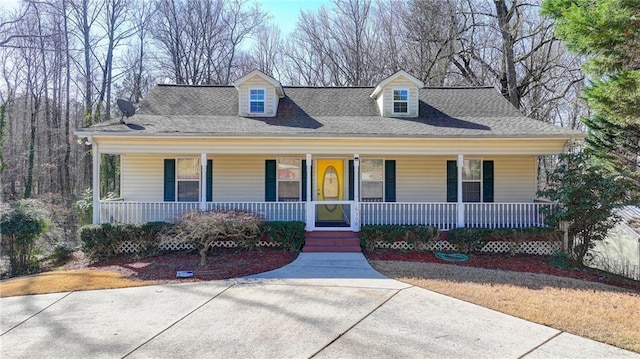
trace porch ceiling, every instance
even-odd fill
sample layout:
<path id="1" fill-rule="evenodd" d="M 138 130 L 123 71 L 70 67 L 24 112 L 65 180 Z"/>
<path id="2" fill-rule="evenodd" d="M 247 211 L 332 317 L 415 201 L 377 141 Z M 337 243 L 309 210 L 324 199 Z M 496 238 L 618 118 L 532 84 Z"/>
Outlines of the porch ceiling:
<path id="1" fill-rule="evenodd" d="M 449 138 L 420 139 L 414 138 L 308 138 L 303 137 L 287 138 L 271 138 L 195 137 L 136 137 L 112 136 L 93 136 L 92 141 L 97 144 L 99 153 L 155 153 L 159 154 L 176 153 L 192 154 L 203 153 L 228 154 L 279 154 L 350 155 L 356 153 L 363 155 L 453 155 L 457 154 L 474 155 L 482 154 L 491 155 L 546 155 L 562 153 L 567 142 L 568 138 L 527 138 L 505 139 Z"/>

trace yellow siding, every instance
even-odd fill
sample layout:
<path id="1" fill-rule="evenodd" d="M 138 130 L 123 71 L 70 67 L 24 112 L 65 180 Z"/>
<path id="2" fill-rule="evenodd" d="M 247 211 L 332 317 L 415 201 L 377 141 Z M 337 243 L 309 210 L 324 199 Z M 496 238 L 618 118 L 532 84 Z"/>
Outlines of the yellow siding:
<path id="1" fill-rule="evenodd" d="M 264 181 L 265 161 L 268 157 L 258 156 L 213 156 L 213 193 L 214 201 L 264 201 L 264 191 L 265 185 Z"/>
<path id="2" fill-rule="evenodd" d="M 415 84 L 404 77 L 402 76 L 388 83 L 382 91 L 383 105 L 382 113 L 387 117 L 396 117 L 401 116 L 414 117 L 418 117 L 418 89 Z M 408 104 L 408 114 L 393 114 L 393 89 L 407 89 L 409 93 Z"/>
<path id="3" fill-rule="evenodd" d="M 265 160 L 283 157 L 276 154 L 270 155 L 219 155 L 209 154 L 208 158 L 213 160 L 213 193 L 214 201 L 264 201 L 264 174 Z M 446 202 L 446 160 L 455 160 L 456 156 L 363 156 L 360 158 L 381 158 L 396 161 L 397 202 Z M 494 161 L 494 172 L 495 202 L 530 202 L 535 195 L 536 171 L 535 156 L 493 156 L 471 155 L 466 158 L 477 158 Z M 122 156 L 122 197 L 128 201 L 138 201 L 159 202 L 163 201 L 163 159 L 168 158 L 184 157 L 184 155 L 159 155 L 129 154 Z M 300 154 L 286 157 L 304 158 Z M 197 153 L 189 157 L 199 157 Z"/>
<path id="4" fill-rule="evenodd" d="M 135 201 L 162 202 L 164 198 L 163 194 L 164 186 L 163 174 L 164 172 L 164 158 L 175 158 L 175 156 L 151 155 L 126 154 L 121 156 L 121 196 L 126 201 Z"/>
<path id="5" fill-rule="evenodd" d="M 279 99 L 276 94 L 275 88 L 272 84 L 258 76 L 255 76 L 247 80 L 239 87 L 239 114 L 242 116 L 251 116 L 249 105 L 250 89 L 265 89 L 265 112 L 262 116 L 272 117 L 276 115 L 277 105 Z"/>
<path id="6" fill-rule="evenodd" d="M 502 156 L 493 158 L 489 157 L 485 159 L 494 159 L 494 198 L 495 202 L 531 202 L 532 198 L 536 197 L 536 179 L 537 175 L 536 160 L 536 156 Z"/>

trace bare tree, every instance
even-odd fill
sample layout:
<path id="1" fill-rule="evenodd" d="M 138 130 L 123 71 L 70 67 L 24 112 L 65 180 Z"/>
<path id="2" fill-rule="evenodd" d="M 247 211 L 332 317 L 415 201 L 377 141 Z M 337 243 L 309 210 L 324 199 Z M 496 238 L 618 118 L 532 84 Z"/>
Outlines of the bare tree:
<path id="1" fill-rule="evenodd" d="M 196 84 L 204 84 L 211 83 L 226 84 L 230 82 L 236 65 L 237 55 L 243 42 L 258 31 L 265 21 L 265 14 L 255 5 L 249 7 L 250 3 L 246 0 L 157 0 L 157 11 L 152 28 L 152 33 L 161 49 L 162 66 L 177 83 Z"/>

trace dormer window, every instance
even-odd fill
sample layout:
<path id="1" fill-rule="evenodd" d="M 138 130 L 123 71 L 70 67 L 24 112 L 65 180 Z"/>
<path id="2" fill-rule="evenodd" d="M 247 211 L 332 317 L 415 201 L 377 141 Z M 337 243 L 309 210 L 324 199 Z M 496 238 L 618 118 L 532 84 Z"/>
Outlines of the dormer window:
<path id="1" fill-rule="evenodd" d="M 393 89 L 393 114 L 406 114 L 408 111 L 408 89 Z"/>
<path id="2" fill-rule="evenodd" d="M 250 113 L 265 113 L 265 89 L 250 89 Z"/>
<path id="3" fill-rule="evenodd" d="M 381 116 L 410 117 L 419 117 L 419 103 L 420 89 L 424 88 L 424 83 L 404 71 L 401 70 L 381 81 L 370 95 L 371 98 L 375 99 Z"/>

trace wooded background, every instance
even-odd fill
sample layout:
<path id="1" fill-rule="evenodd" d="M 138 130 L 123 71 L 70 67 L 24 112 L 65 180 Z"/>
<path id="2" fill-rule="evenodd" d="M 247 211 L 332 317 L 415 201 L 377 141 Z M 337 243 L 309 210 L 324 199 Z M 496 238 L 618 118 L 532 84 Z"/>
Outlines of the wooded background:
<path id="1" fill-rule="evenodd" d="M 114 101 L 120 97 L 137 104 L 156 83 L 200 84 L 226 84 L 256 68 L 276 78 L 284 85 L 321 86 L 371 86 L 400 69 L 407 71 L 429 86 L 493 86 L 526 115 L 538 120 L 572 128 L 581 128 L 580 117 L 589 113 L 579 96 L 585 79 L 580 69 L 583 58 L 567 51 L 563 43 L 554 36 L 554 21 L 541 15 L 538 1 L 510 0 L 333 0 L 317 10 L 299 12 L 293 32 L 284 35 L 258 3 L 242 0 L 59 0 L 25 1 L 15 9 L 0 14 L 0 61 L 3 65 L 0 80 L 0 162 L 2 197 L 6 201 L 22 198 L 45 198 L 49 201 L 70 204 L 91 187 L 91 146 L 77 143 L 71 131 L 120 116 Z M 103 160 L 101 194 L 119 193 L 119 159 L 105 154 Z M 540 186 L 544 185 L 546 173 L 553 165 L 548 157 L 539 160 Z"/>

